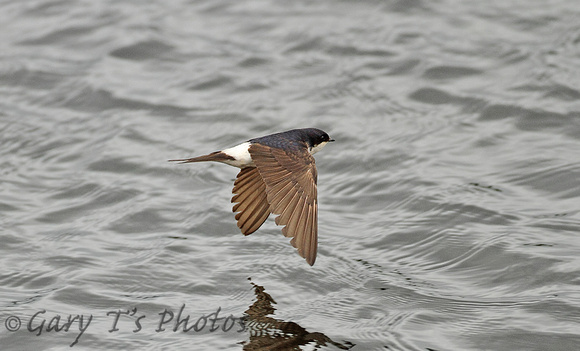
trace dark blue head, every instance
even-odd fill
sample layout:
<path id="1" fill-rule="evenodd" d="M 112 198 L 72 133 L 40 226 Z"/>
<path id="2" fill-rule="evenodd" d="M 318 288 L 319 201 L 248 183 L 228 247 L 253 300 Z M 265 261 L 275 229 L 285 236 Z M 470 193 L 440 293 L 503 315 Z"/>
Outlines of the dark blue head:
<path id="1" fill-rule="evenodd" d="M 328 142 L 335 141 L 331 139 L 327 133 L 319 129 L 313 128 L 305 128 L 303 129 L 297 129 L 289 131 L 288 133 L 293 132 L 300 135 L 300 139 L 307 144 L 309 148 L 314 148 L 320 145 L 324 145 Z"/>

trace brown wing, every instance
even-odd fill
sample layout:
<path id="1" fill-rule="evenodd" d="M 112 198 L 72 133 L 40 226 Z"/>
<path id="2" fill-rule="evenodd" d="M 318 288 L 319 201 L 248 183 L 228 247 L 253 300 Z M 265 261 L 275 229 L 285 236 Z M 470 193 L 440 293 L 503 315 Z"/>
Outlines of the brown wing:
<path id="1" fill-rule="evenodd" d="M 238 226 L 244 235 L 249 235 L 258 229 L 264 222 L 270 214 L 270 209 L 266 195 L 266 186 L 256 167 L 245 167 L 239 172 L 232 191 L 235 195 L 232 198 L 231 202 L 236 203 L 233 208 L 233 212 L 238 212 L 235 217 Z"/>
<path id="2" fill-rule="evenodd" d="M 256 166 L 266 186 L 267 200 L 270 205 L 270 212 L 280 215 L 276 218 L 276 224 L 286 226 L 281 230 L 286 237 L 293 237 L 291 244 L 298 249 L 298 253 L 312 266 L 315 262 L 317 251 L 317 174 L 314 159 L 306 148 L 295 149 L 291 154 L 279 149 L 255 143 L 250 146 L 249 151 Z"/>

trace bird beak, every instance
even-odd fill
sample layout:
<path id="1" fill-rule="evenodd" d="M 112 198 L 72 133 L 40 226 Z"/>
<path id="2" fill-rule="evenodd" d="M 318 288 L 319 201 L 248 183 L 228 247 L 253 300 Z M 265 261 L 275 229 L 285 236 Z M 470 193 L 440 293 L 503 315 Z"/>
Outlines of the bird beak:
<path id="1" fill-rule="evenodd" d="M 335 140 L 334 139 L 330 139 L 329 142 L 334 142 Z"/>

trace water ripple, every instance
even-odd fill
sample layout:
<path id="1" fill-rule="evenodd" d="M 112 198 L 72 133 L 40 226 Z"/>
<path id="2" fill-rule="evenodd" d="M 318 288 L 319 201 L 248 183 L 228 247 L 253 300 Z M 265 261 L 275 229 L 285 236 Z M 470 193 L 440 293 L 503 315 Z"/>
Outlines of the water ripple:
<path id="1" fill-rule="evenodd" d="M 0 5 L 0 93 L 0 290 L 1 320 L 12 314 L 24 319 L 45 308 L 49 314 L 91 313 L 96 320 L 74 348 L 107 349 L 185 349 L 194 341 L 208 350 L 243 349 L 251 334 L 202 331 L 198 333 L 155 332 L 159 312 L 184 306 L 193 319 L 218 310 L 238 318 L 264 295 L 251 289 L 259 287 L 276 301 L 275 313 L 264 315 L 271 324 L 292 326 L 295 338 L 312 341 L 295 347 L 330 349 L 353 346 L 362 350 L 509 350 L 530 349 L 571 350 L 580 342 L 578 281 L 579 183 L 579 113 L 578 12 L 569 0 L 521 5 L 513 1 L 456 5 L 448 1 L 270 2 L 258 1 L 153 1 L 139 6 L 126 2 L 79 3 L 68 0 L 49 0 L 33 3 L 11 2 Z M 319 255 L 313 268 L 304 263 L 271 219 L 249 237 L 240 233 L 231 210 L 231 187 L 237 171 L 222 164 L 174 165 L 166 160 L 216 151 L 254 137 L 293 128 L 319 126 L 338 140 L 317 155 L 319 210 Z M 59 349 L 70 343 L 72 334 L 47 333 L 31 338 L 21 333 L 0 333 L 3 349 Z M 143 331 L 133 332 L 133 319 L 127 318 L 118 333 L 110 333 L 106 311 L 135 308 L 146 317 Z"/>

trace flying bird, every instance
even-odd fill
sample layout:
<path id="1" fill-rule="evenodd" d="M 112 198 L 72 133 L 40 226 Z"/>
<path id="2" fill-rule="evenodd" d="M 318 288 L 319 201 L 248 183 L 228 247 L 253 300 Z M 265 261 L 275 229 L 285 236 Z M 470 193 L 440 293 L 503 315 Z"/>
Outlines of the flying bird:
<path id="1" fill-rule="evenodd" d="M 224 163 L 241 169 L 234 183 L 232 202 L 237 224 L 243 234 L 248 235 L 256 231 L 265 221 L 271 213 L 278 215 L 275 219 L 275 223 L 284 227 L 281 232 L 287 237 L 292 237 L 291 243 L 311 266 L 316 261 L 318 229 L 317 172 L 313 155 L 328 143 L 333 141 L 326 132 L 315 128 L 296 129 L 252 139 L 233 147 L 194 158 L 169 160 L 184 163 L 212 161 Z"/>

